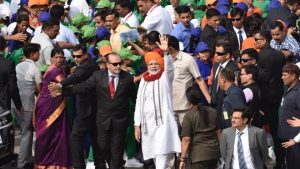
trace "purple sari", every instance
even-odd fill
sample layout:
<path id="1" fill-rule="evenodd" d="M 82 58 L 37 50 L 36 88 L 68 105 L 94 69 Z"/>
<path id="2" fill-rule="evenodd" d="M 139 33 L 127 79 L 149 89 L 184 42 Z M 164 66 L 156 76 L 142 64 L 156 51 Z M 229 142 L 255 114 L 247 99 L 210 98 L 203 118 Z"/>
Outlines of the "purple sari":
<path id="1" fill-rule="evenodd" d="M 65 112 L 66 102 L 66 98 L 62 96 L 55 97 L 51 97 L 48 89 L 48 85 L 52 82 L 59 82 L 65 78 L 64 72 L 60 69 L 55 67 L 51 67 L 46 73 L 43 78 L 41 92 L 37 100 L 35 110 L 35 119 L 34 119 L 36 131 L 35 158 L 35 169 L 43 169 L 47 168 L 54 169 L 67 169 L 72 168 L 72 163 L 70 150 L 69 145 L 69 135 L 70 135 L 67 118 L 67 113 Z"/>

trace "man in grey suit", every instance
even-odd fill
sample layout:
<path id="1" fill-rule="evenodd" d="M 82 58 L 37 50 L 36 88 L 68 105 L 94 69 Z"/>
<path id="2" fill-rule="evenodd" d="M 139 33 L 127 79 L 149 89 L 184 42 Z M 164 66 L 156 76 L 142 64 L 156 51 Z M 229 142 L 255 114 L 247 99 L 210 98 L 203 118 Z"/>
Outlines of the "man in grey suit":
<path id="1" fill-rule="evenodd" d="M 220 145 L 221 155 L 225 162 L 225 169 L 263 169 L 267 158 L 268 152 L 267 141 L 266 136 L 262 129 L 252 126 L 248 125 L 251 117 L 248 109 L 244 107 L 239 107 L 234 109 L 232 116 L 232 127 L 223 130 L 221 137 Z"/>

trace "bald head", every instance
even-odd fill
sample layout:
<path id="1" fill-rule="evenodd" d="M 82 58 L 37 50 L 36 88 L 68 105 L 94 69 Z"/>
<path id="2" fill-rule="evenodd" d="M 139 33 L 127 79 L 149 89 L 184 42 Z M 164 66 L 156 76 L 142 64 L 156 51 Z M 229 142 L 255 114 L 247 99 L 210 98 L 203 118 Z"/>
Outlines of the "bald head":
<path id="1" fill-rule="evenodd" d="M 121 70 L 121 65 L 122 67 L 123 62 L 121 58 L 118 54 L 113 52 L 113 53 L 108 54 L 107 59 L 107 67 L 112 74 L 119 74 Z"/>

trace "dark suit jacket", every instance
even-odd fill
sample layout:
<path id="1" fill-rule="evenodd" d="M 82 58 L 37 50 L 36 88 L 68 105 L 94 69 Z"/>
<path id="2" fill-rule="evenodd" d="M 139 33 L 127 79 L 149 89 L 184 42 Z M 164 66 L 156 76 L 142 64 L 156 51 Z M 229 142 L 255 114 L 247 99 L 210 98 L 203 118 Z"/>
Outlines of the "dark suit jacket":
<path id="1" fill-rule="evenodd" d="M 60 82 L 63 88 L 72 85 L 82 82 L 89 78 L 93 73 L 95 71 L 99 70 L 99 68 L 95 60 L 96 59 L 88 58 L 77 67 L 74 73 L 62 81 Z M 78 117 L 88 117 L 92 114 L 91 113 L 96 112 L 96 95 L 94 91 L 91 91 L 93 92 L 82 94 L 78 94 L 76 97 L 76 110 L 78 114 L 77 118 Z"/>
<path id="2" fill-rule="evenodd" d="M 248 126 L 249 146 L 252 157 L 252 160 L 255 167 L 255 169 L 263 169 L 263 167 L 267 159 L 268 155 L 268 151 L 266 135 L 263 131 L 263 130 L 256 127 L 250 126 Z M 221 137 L 220 146 L 221 154 L 225 162 L 225 169 L 230 169 L 231 167 L 232 160 L 234 148 L 234 144 L 236 135 L 236 129 L 231 127 L 224 130 L 223 129 Z"/>
<path id="3" fill-rule="evenodd" d="M 16 73 L 15 69 L 15 65 L 12 61 L 5 59 L 0 53 L 0 104 L 4 106 L 8 109 L 12 108 L 11 107 L 11 99 L 12 99 L 17 109 L 20 110 L 22 106 L 18 88 L 17 85 Z"/>
<path id="4" fill-rule="evenodd" d="M 226 128 L 231 127 L 231 119 L 230 117 L 232 116 L 234 108 L 247 106 L 246 105 L 246 101 L 245 96 L 242 90 L 234 84 L 232 84 L 226 91 L 224 94 L 224 97 L 222 107 L 222 118 L 221 122 L 222 122 L 221 128 L 223 129 Z M 228 119 L 225 119 L 223 113 L 226 111 L 228 115 Z"/>
<path id="5" fill-rule="evenodd" d="M 208 44 L 209 47 L 214 50 L 216 42 L 216 38 L 218 35 L 217 31 L 212 27 L 208 25 L 206 25 L 203 30 L 200 37 L 200 41 L 203 41 Z"/>
<path id="6" fill-rule="evenodd" d="M 274 49 L 269 46 L 265 46 L 267 47 L 262 48 L 259 53 L 258 65 L 259 73 L 259 80 L 258 80 L 261 91 L 262 97 L 262 103 L 267 100 L 272 101 L 280 102 L 281 99 L 283 94 L 283 82 L 281 78 L 282 74 L 282 68 L 285 64 L 285 58 L 282 52 L 278 51 Z"/>
<path id="7" fill-rule="evenodd" d="M 97 102 L 97 126 L 104 130 L 109 130 L 111 126 L 115 129 L 126 130 L 128 123 L 129 99 L 130 98 L 135 102 L 137 93 L 133 79 L 132 75 L 122 70 L 119 75 L 119 79 L 115 93 L 113 98 L 111 98 L 109 88 L 109 84 L 108 69 L 104 70 L 95 71 L 92 76 L 88 79 L 82 83 L 78 84 L 73 87 L 68 88 L 63 92 L 66 94 L 81 94 L 89 92 L 95 90 Z"/>
<path id="8" fill-rule="evenodd" d="M 240 53 L 240 51 L 238 37 L 234 30 L 233 26 L 230 26 L 228 30 L 228 36 L 229 40 L 232 45 L 233 49 L 233 54 L 234 58 L 235 58 L 239 57 Z M 245 32 L 247 37 L 248 37 L 248 33 L 246 32 L 248 32 L 245 28 L 244 26 L 244 28 Z"/>
<path id="9" fill-rule="evenodd" d="M 213 65 L 213 78 L 211 92 L 212 101 L 211 101 L 213 106 L 215 107 L 218 113 L 221 113 L 222 106 L 223 100 L 224 91 L 218 89 L 218 83 L 217 76 L 215 79 L 216 72 L 220 64 L 221 63 L 217 62 Z M 226 66 L 226 67 L 231 69 L 231 70 L 235 72 L 239 72 L 240 71 L 235 62 L 231 60 L 230 60 Z"/>

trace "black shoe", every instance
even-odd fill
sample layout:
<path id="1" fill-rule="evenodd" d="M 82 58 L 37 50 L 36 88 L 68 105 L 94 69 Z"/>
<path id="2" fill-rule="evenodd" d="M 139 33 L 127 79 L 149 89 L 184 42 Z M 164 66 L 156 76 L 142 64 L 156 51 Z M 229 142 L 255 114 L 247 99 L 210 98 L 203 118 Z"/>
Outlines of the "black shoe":
<path id="1" fill-rule="evenodd" d="M 283 163 L 278 163 L 280 164 L 275 164 L 277 165 L 273 168 L 276 169 L 286 169 L 286 165 Z"/>

